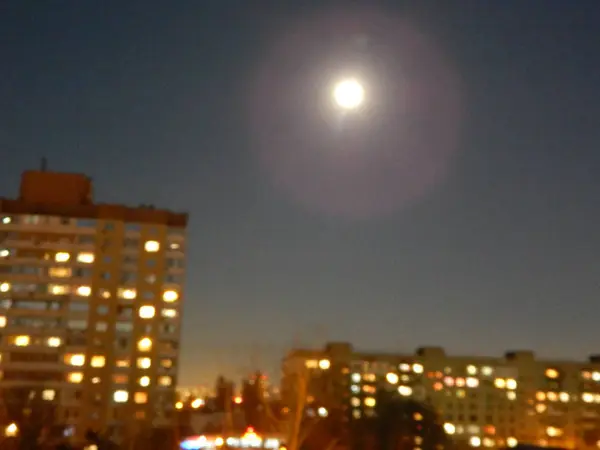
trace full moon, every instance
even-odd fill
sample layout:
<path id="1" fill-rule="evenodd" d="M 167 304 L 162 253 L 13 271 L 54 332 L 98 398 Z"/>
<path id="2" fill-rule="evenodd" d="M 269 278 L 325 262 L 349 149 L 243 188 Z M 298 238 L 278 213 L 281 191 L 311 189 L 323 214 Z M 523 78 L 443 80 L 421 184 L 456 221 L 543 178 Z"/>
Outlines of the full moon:
<path id="1" fill-rule="evenodd" d="M 350 110 L 358 108 L 364 102 L 364 89 L 360 82 L 354 79 L 347 79 L 336 84 L 333 91 L 333 97 L 337 105 L 343 109 Z"/>

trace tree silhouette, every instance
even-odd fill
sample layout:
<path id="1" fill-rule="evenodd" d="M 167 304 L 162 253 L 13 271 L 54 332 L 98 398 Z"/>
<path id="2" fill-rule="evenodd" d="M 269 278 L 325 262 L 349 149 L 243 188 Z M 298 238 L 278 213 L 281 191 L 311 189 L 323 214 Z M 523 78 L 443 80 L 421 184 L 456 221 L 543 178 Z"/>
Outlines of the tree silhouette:
<path id="1" fill-rule="evenodd" d="M 359 425 L 354 428 L 354 440 L 358 447 L 367 450 L 412 450 L 416 447 L 426 450 L 442 450 L 448 447 L 450 443 L 436 414 L 430 407 L 411 399 L 405 399 L 383 391 L 378 393 L 374 417 L 361 420 Z"/>

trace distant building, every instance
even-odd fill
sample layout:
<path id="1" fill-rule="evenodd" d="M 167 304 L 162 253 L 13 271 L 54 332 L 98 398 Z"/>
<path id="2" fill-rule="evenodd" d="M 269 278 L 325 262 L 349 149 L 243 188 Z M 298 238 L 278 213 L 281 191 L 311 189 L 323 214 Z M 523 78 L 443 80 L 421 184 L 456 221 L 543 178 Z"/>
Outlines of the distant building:
<path id="1" fill-rule="evenodd" d="M 184 257 L 187 216 L 149 206 L 129 207 L 121 205 L 93 203 L 91 179 L 83 175 L 41 171 L 24 172 L 19 197 L 15 199 L 0 198 L 0 325 L 3 329 L 0 392 L 4 421 L 18 420 L 23 409 L 40 410 L 44 404 L 51 415 L 46 414 L 42 421 L 64 425 L 66 433 L 81 438 L 88 429 L 112 432 L 115 437 L 126 436 L 143 427 L 158 426 L 170 423 L 174 401 L 179 348 L 180 310 L 183 297 Z"/>
<path id="2" fill-rule="evenodd" d="M 376 403 L 375 396 L 377 389 L 394 390 L 397 395 L 415 399 L 430 405 L 438 412 L 447 432 L 456 441 L 471 447 L 514 447 L 521 443 L 568 448 L 596 448 L 600 446 L 600 358 L 593 356 L 587 361 L 570 361 L 538 360 L 531 351 L 508 352 L 502 357 L 450 356 L 440 347 L 419 348 L 415 354 L 395 354 L 358 352 L 349 343 L 330 343 L 323 350 L 295 349 L 288 354 L 283 364 L 282 397 L 287 404 L 293 403 L 297 391 L 293 375 L 303 366 L 310 374 L 308 397 L 308 413 L 325 415 L 330 411 L 344 411 L 344 417 L 349 422 L 374 415 Z"/>

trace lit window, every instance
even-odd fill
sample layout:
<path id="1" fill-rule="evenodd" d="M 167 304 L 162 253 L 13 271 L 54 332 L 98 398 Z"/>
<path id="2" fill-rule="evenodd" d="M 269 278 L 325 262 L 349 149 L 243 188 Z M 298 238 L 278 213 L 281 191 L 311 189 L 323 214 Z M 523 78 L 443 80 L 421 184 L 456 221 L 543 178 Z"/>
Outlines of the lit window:
<path id="1" fill-rule="evenodd" d="M 60 346 L 62 342 L 61 338 L 57 337 L 49 337 L 46 342 L 49 347 L 58 347 Z"/>
<path id="2" fill-rule="evenodd" d="M 144 248 L 146 252 L 158 252 L 160 248 L 160 246 L 159 242 L 152 240 L 148 241 L 146 241 L 144 245 Z"/>
<path id="3" fill-rule="evenodd" d="M 150 319 L 154 317 L 155 315 L 155 308 L 152 306 L 141 306 L 139 309 L 139 317 L 143 319 Z"/>
<path id="4" fill-rule="evenodd" d="M 6 249 L 1 249 L 0 252 L 0 258 L 5 258 L 9 256 L 10 254 L 10 250 Z"/>
<path id="5" fill-rule="evenodd" d="M 57 391 L 55 391 L 51 389 L 47 389 L 43 391 L 42 392 L 42 399 L 47 401 L 51 401 L 54 400 L 56 392 Z"/>
<path id="6" fill-rule="evenodd" d="M 108 299 L 111 297 L 111 294 L 109 290 L 105 289 L 100 289 L 99 291 L 99 295 L 101 298 Z"/>
<path id="7" fill-rule="evenodd" d="M 14 341 L 13 341 L 15 346 L 24 347 L 29 345 L 30 343 L 30 337 L 26 335 L 22 335 L 14 337 Z"/>
<path id="8" fill-rule="evenodd" d="M 84 365 L 85 363 L 85 355 L 81 354 L 66 354 L 64 358 L 65 362 L 70 365 L 80 367 Z"/>
<path id="9" fill-rule="evenodd" d="M 374 407 L 376 403 L 376 402 L 375 398 L 371 397 L 368 397 L 364 399 L 364 405 L 368 407 Z"/>
<path id="10" fill-rule="evenodd" d="M 143 369 L 147 369 L 151 367 L 151 359 L 147 357 L 137 358 L 137 367 Z"/>
<path id="11" fill-rule="evenodd" d="M 48 275 L 53 278 L 67 278 L 71 276 L 72 272 L 71 268 L 65 267 L 51 267 L 48 271 Z"/>
<path id="12" fill-rule="evenodd" d="M 399 380 L 399 379 L 398 375 L 392 372 L 391 372 L 386 375 L 386 380 L 391 384 L 397 384 Z"/>
<path id="13" fill-rule="evenodd" d="M 412 368 L 413 372 L 418 374 L 422 374 L 424 370 L 424 369 L 423 365 L 416 363 L 414 363 Z"/>
<path id="14" fill-rule="evenodd" d="M 446 433 L 451 435 L 455 433 L 456 429 L 456 427 L 451 423 L 445 423 L 443 427 Z"/>
<path id="15" fill-rule="evenodd" d="M 409 386 L 399 386 L 398 389 L 398 393 L 402 396 L 408 396 L 412 395 L 412 388 Z"/>
<path id="16" fill-rule="evenodd" d="M 174 309 L 163 309 L 162 312 L 162 316 L 166 318 L 173 318 L 177 317 L 177 311 Z M 308 364 L 308 361 L 307 362 Z M 316 361 L 315 362 L 316 364 Z"/>
<path id="17" fill-rule="evenodd" d="M 117 359 L 115 362 L 115 366 L 119 368 L 126 368 L 130 367 L 130 364 L 129 359 Z"/>
<path id="18" fill-rule="evenodd" d="M 481 371 L 482 375 L 487 376 L 491 376 L 493 372 L 493 368 L 489 366 L 485 366 L 481 368 Z"/>
<path id="19" fill-rule="evenodd" d="M 472 436 L 469 441 L 469 444 L 473 447 L 479 447 L 481 444 L 481 438 L 480 438 L 477 436 Z"/>
<path id="20" fill-rule="evenodd" d="M 537 413 L 541 414 L 542 413 L 545 411 L 546 411 L 547 408 L 545 404 L 537 404 L 535 407 Z"/>
<path id="21" fill-rule="evenodd" d="M 473 377 L 468 377 L 466 380 L 466 385 L 471 388 L 475 388 L 479 386 L 479 381 L 477 378 Z"/>
<path id="22" fill-rule="evenodd" d="M 120 288 L 118 291 L 118 296 L 121 298 L 131 300 L 131 299 L 135 299 L 137 294 L 135 289 L 128 289 Z"/>
<path id="23" fill-rule="evenodd" d="M 169 359 L 162 359 L 160 362 L 161 367 L 165 368 L 169 368 L 173 367 L 173 360 Z"/>
<path id="24" fill-rule="evenodd" d="M 594 401 L 594 395 L 591 393 L 583 393 L 582 396 L 582 400 L 586 403 L 593 403 Z"/>
<path id="25" fill-rule="evenodd" d="M 169 376 L 162 376 L 158 378 L 158 383 L 160 386 L 164 386 L 167 387 L 172 385 L 172 378 Z"/>
<path id="26" fill-rule="evenodd" d="M 94 262 L 95 258 L 95 257 L 94 253 L 88 252 L 78 253 L 77 260 L 78 262 L 86 264 L 90 264 Z"/>
<path id="27" fill-rule="evenodd" d="M 149 386 L 150 384 L 150 379 L 148 376 L 144 376 L 140 378 L 139 381 L 140 386 L 145 387 Z"/>
<path id="28" fill-rule="evenodd" d="M 127 384 L 129 380 L 128 377 L 128 375 L 124 374 L 116 374 L 114 375 L 113 376 L 113 382 L 116 384 Z"/>
<path id="29" fill-rule="evenodd" d="M 50 284 L 49 286 L 48 284 L 48 290 L 50 294 L 55 295 L 64 295 L 68 294 L 70 290 L 69 286 L 63 285 Z"/>
<path id="30" fill-rule="evenodd" d="M 179 250 L 181 247 L 182 246 L 178 243 L 176 242 L 170 242 L 169 245 L 169 249 L 172 250 Z"/>
<path id="31" fill-rule="evenodd" d="M 326 359 L 323 359 L 319 361 L 319 367 L 320 369 L 325 370 L 329 369 L 331 365 L 330 361 Z"/>
<path id="32" fill-rule="evenodd" d="M 517 395 L 516 392 L 512 391 L 510 391 L 506 393 L 507 399 L 512 401 L 516 399 Z"/>
<path id="33" fill-rule="evenodd" d="M 468 365 L 466 368 L 467 374 L 472 375 L 476 375 L 477 373 L 477 367 L 473 365 Z"/>
<path id="34" fill-rule="evenodd" d="M 517 446 L 518 445 L 518 441 L 517 439 L 513 437 L 508 437 L 506 441 L 508 447 L 513 448 Z"/>
<path id="35" fill-rule="evenodd" d="M 70 254 L 66 252 L 57 252 L 55 256 L 55 261 L 58 262 L 65 262 L 69 261 L 70 257 Z"/>
<path id="36" fill-rule="evenodd" d="M 134 395 L 134 402 L 138 404 L 142 404 L 147 403 L 148 397 L 147 393 L 143 392 L 136 392 Z"/>
<path id="37" fill-rule="evenodd" d="M 152 342 L 150 338 L 145 337 L 138 341 L 138 343 L 137 347 L 139 351 L 150 351 L 152 347 Z"/>
<path id="38" fill-rule="evenodd" d="M 96 356 L 92 356 L 90 363 L 91 366 L 96 368 L 100 368 L 105 366 L 105 357 L 101 355 L 94 355 Z"/>
<path id="39" fill-rule="evenodd" d="M 85 297 L 87 297 L 91 295 L 91 287 L 87 286 L 79 286 L 77 289 L 77 295 Z"/>
<path id="40" fill-rule="evenodd" d="M 321 417 L 326 417 L 328 416 L 328 412 L 326 408 L 322 407 L 319 407 L 318 410 L 318 415 Z"/>
<path id="41" fill-rule="evenodd" d="M 4 216 L 2 219 L 2 223 L 5 224 L 10 224 L 12 222 L 12 218 L 8 216 Z"/>
<path id="42" fill-rule="evenodd" d="M 174 302 L 178 300 L 179 296 L 177 292 L 177 291 L 172 290 L 168 290 L 163 293 L 163 300 L 166 302 Z"/>
<path id="43" fill-rule="evenodd" d="M 114 392 L 113 396 L 113 400 L 117 403 L 124 403 L 128 401 L 128 396 L 129 398 L 128 392 L 124 390 L 118 390 Z"/>
<path id="44" fill-rule="evenodd" d="M 559 399 L 561 402 L 565 402 L 565 403 L 569 401 L 570 399 L 570 397 L 568 393 L 566 392 L 561 392 L 559 395 Z"/>
<path id="45" fill-rule="evenodd" d="M 11 285 L 7 282 L 2 282 L 4 283 L 0 283 L 0 292 L 6 292 L 10 291 L 11 287 Z"/>
<path id="46" fill-rule="evenodd" d="M 181 401 L 177 401 L 179 402 L 176 402 L 175 407 L 176 409 L 181 410 L 183 407 L 184 406 L 182 402 Z"/>
<path id="47" fill-rule="evenodd" d="M 68 382 L 73 383 L 81 383 L 83 380 L 83 373 L 79 372 L 71 372 L 73 373 L 69 373 L 67 377 Z"/>
<path id="48" fill-rule="evenodd" d="M 559 374 L 559 373 L 556 369 L 550 368 L 548 368 L 545 372 L 546 377 L 553 379 L 558 378 Z"/>
<path id="49" fill-rule="evenodd" d="M 93 377 L 91 381 L 92 381 L 93 384 L 99 384 L 101 381 L 100 377 Z"/>
<path id="50" fill-rule="evenodd" d="M 316 360 L 306 360 L 305 363 L 306 368 L 310 369 L 314 369 L 318 368 L 318 361 Z M 162 314 L 164 318 L 165 317 L 168 317 L 166 313 L 164 312 L 168 310 L 163 310 Z"/>
<path id="51" fill-rule="evenodd" d="M 500 378 L 496 378 L 494 381 L 494 384 L 496 388 L 503 389 L 506 387 L 506 382 L 504 379 Z"/>
<path id="52" fill-rule="evenodd" d="M 517 381 L 514 379 L 507 379 L 506 382 L 506 388 L 510 390 L 515 390 L 517 387 Z"/>
<path id="53" fill-rule="evenodd" d="M 4 316 L 0 316 L 0 328 L 2 328 L 6 327 L 7 321 L 6 317 Z"/>

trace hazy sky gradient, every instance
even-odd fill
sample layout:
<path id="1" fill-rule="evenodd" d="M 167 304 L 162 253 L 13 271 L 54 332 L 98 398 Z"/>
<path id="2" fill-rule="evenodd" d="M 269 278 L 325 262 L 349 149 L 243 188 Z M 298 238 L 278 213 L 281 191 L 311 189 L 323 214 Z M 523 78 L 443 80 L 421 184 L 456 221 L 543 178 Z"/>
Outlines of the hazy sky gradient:
<path id="1" fill-rule="evenodd" d="M 464 117 L 458 149 L 443 180 L 417 201 L 389 215 L 360 221 L 326 215 L 307 207 L 278 185 L 257 157 L 255 131 L 245 98 L 255 91 L 251 82 L 286 31 L 357 2 L 294 1 L 58 1 L 38 2 L 18 0 L 0 3 L 0 195 L 16 196 L 21 171 L 39 166 L 39 158 L 47 156 L 51 170 L 84 172 L 94 177 L 96 200 L 106 202 L 149 203 L 191 213 L 188 275 L 183 338 L 182 384 L 211 380 L 220 370 L 236 377 L 256 363 L 275 370 L 282 351 L 295 341 L 318 346 L 325 340 L 350 340 L 362 348 L 409 351 L 420 345 L 443 345 L 452 353 L 501 354 L 505 349 L 532 348 L 543 356 L 580 358 L 599 351 L 600 245 L 599 220 L 600 118 L 600 2 L 551 0 L 366 2 L 372 9 L 413 24 L 434 43 L 459 76 Z M 390 140 L 398 130 L 389 125 Z"/>

